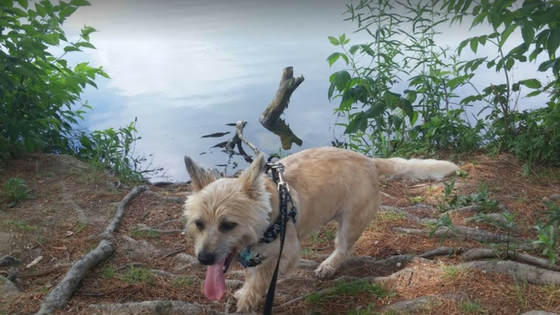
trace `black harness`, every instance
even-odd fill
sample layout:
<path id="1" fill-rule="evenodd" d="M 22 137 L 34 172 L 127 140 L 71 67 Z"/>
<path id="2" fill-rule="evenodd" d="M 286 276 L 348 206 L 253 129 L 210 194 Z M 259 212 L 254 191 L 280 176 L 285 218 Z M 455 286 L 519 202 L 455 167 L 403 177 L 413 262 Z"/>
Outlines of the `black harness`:
<path id="1" fill-rule="evenodd" d="M 296 220 L 297 210 L 289 193 L 289 186 L 283 179 L 282 174 L 285 166 L 280 163 L 272 163 L 269 161 L 265 167 L 265 172 L 271 172 L 269 174 L 277 185 L 280 200 L 279 215 L 272 224 L 268 227 L 263 236 L 258 243 L 271 243 L 280 235 L 280 250 L 276 266 L 271 280 L 266 298 L 263 315 L 268 315 L 272 314 L 272 308 L 275 290 L 279 269 L 280 260 L 282 255 L 284 244 L 287 224 L 291 219 L 296 225 Z M 250 267 L 254 267 L 260 264 L 265 258 L 258 254 L 253 256 L 252 252 L 253 244 L 244 249 L 240 254 L 238 260 L 245 268 Z M 288 210 L 288 204 L 292 204 L 290 210 Z"/>
<path id="2" fill-rule="evenodd" d="M 285 233 L 286 225 L 291 218 L 295 225 L 296 222 L 297 210 L 289 193 L 289 187 L 287 183 L 283 181 L 282 175 L 281 175 L 284 170 L 284 165 L 277 163 L 270 163 L 270 162 L 265 165 L 265 172 L 269 174 L 274 182 L 276 182 L 280 200 L 279 214 L 273 223 L 266 230 L 258 243 L 265 243 L 267 244 L 273 242 L 281 233 Z M 250 245 L 242 250 L 239 254 L 237 261 L 245 268 L 255 267 L 263 262 L 266 257 L 263 257 L 260 253 L 254 254 L 252 251 L 254 245 Z M 288 203 L 292 204 L 290 210 L 288 210 Z"/>

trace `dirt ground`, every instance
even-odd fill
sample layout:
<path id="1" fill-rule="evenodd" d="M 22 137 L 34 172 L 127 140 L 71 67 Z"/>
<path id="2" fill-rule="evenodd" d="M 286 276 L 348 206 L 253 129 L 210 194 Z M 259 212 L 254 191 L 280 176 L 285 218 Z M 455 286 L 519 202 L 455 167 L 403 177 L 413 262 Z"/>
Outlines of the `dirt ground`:
<path id="1" fill-rule="evenodd" d="M 330 224 L 305 241 L 302 251 L 303 263 L 279 281 L 275 303 L 275 314 L 519 314 L 533 310 L 560 312 L 560 285 L 540 285 L 514 280 L 513 276 L 463 267 L 464 251 L 478 247 L 494 248 L 498 254 L 509 250 L 541 257 L 539 250 L 527 250 L 512 241 L 494 245 L 468 237 L 427 235 L 446 219 L 441 210 L 449 210 L 449 219 L 454 225 L 486 231 L 493 235 L 507 235 L 529 243 L 537 238 L 535 223 L 547 221 L 545 199 L 560 203 L 560 169 L 533 168 L 529 172 L 509 154 L 489 157 L 480 153 L 459 158 L 461 173 L 454 177 L 454 189 L 445 197 L 445 189 L 451 186 L 451 178 L 440 182 L 412 182 L 401 179 L 383 180 L 384 206 L 356 245 L 356 255 L 362 257 L 344 266 L 335 276 L 336 280 L 317 280 L 312 273 L 313 268 L 332 251 L 336 225 Z M 113 218 L 118 204 L 132 189 L 106 174 L 68 156 L 58 155 L 29 155 L 0 166 L 0 257 L 9 256 L 17 258 L 21 263 L 0 266 L 0 314 L 31 314 L 37 312 L 44 298 L 59 282 L 75 261 L 95 248 L 100 241 L 96 236 L 104 230 Z M 123 220 L 112 239 L 116 244 L 116 252 L 108 259 L 89 271 L 67 306 L 55 314 L 138 314 L 140 311 L 100 311 L 101 304 L 161 300 L 181 301 L 205 306 L 205 311 L 235 312 L 233 293 L 243 280 L 240 266 L 234 266 L 227 272 L 229 295 L 221 302 L 208 302 L 201 291 L 205 269 L 193 261 L 191 241 L 183 235 L 182 201 L 189 196 L 189 185 L 178 184 L 164 187 L 149 186 L 150 193 L 142 193 L 128 204 Z M 476 210 L 470 211 L 462 206 L 482 205 L 484 214 L 508 212 L 515 215 L 515 227 L 505 230 L 487 220 L 473 220 Z M 16 204 L 10 199 L 6 183 L 12 178 L 19 178 L 27 184 L 28 192 L 25 199 Z M 420 257 L 424 253 L 444 247 L 451 250 L 444 255 Z M 403 301 L 423 301 L 413 307 L 403 307 Z M 157 309 L 149 314 L 168 314 L 165 310 Z M 375 279 L 368 283 L 359 280 Z"/>

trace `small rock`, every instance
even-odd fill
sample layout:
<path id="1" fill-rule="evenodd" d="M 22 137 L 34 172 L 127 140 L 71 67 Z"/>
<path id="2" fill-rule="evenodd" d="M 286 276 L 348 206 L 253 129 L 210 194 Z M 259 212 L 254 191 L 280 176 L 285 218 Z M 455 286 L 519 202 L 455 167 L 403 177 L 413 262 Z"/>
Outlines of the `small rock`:
<path id="1" fill-rule="evenodd" d="M 11 295 L 20 293 L 20 290 L 15 286 L 13 282 L 4 277 L 0 276 L 0 295 Z"/>
<path id="2" fill-rule="evenodd" d="M 0 259 L 0 267 L 11 267 L 15 266 L 23 264 L 22 263 L 22 261 L 12 256 L 5 256 L 1 258 Z"/>
<path id="3" fill-rule="evenodd" d="M 548 312 L 542 311 L 534 310 L 525 313 L 519 314 L 522 315 L 560 315 L 560 314 Z"/>
<path id="4" fill-rule="evenodd" d="M 189 264 L 192 266 L 196 265 L 200 265 L 200 263 L 196 257 L 184 253 L 180 253 L 175 256 L 178 261 Z"/>

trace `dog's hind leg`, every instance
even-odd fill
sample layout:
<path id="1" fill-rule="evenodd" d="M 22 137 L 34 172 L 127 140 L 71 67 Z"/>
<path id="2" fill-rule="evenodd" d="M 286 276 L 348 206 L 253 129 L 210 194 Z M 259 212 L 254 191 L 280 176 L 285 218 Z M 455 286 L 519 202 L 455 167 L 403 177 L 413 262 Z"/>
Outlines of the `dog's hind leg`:
<path id="1" fill-rule="evenodd" d="M 334 218 L 338 224 L 337 235 L 335 241 L 335 251 L 324 261 L 320 265 L 315 271 L 317 278 L 327 278 L 332 277 L 342 264 L 352 256 L 355 243 L 368 226 L 379 207 L 379 197 L 372 200 L 367 201 L 365 207 L 356 207 L 352 209 L 345 209 L 340 216 Z"/>

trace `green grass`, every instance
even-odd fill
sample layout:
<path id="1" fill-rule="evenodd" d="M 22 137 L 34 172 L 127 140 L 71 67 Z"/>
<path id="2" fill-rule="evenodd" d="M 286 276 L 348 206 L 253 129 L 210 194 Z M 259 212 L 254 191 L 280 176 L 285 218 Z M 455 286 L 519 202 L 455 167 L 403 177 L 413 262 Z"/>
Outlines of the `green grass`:
<path id="1" fill-rule="evenodd" d="M 464 302 L 459 302 L 458 307 L 463 313 L 470 314 L 487 314 L 488 312 L 482 308 L 482 307 L 479 303 L 472 301 L 468 301 Z"/>
<path id="2" fill-rule="evenodd" d="M 463 267 L 459 267 L 456 265 L 446 265 L 442 263 L 441 264 L 441 268 L 443 272 L 443 278 L 448 279 L 450 279 L 460 277 L 467 274 L 468 273 L 468 269 Z"/>
<path id="3" fill-rule="evenodd" d="M 105 268 L 104 267 L 103 274 L 103 278 L 108 279 L 112 279 L 114 277 L 115 271 L 115 270 L 113 266 L 109 266 Z"/>
<path id="4" fill-rule="evenodd" d="M 122 275 L 121 280 L 129 284 L 139 283 L 154 284 L 155 282 L 155 277 L 151 270 L 144 268 L 134 268 L 132 265 L 126 273 Z"/>
<path id="5" fill-rule="evenodd" d="M 130 232 L 131 237 L 138 238 L 147 238 L 156 239 L 160 237 L 160 235 L 156 232 L 148 230 L 146 230 L 136 229 L 138 228 L 134 229 Z"/>
<path id="6" fill-rule="evenodd" d="M 325 291 L 312 293 L 307 297 L 306 302 L 310 304 L 319 304 L 332 297 L 347 296 L 354 296 L 362 294 L 367 294 L 374 298 L 381 298 L 393 296 L 395 294 L 393 291 L 385 289 L 381 284 L 359 281 L 342 281 L 336 283 L 334 286 Z"/>
<path id="7" fill-rule="evenodd" d="M 10 202 L 10 207 L 14 207 L 21 202 L 32 197 L 26 183 L 23 179 L 19 178 L 11 178 L 5 183 L 4 188 L 3 195 L 9 204 Z"/>
<path id="8" fill-rule="evenodd" d="M 31 225 L 25 221 L 8 219 L 3 222 L 5 226 L 10 227 L 10 228 L 19 230 L 22 233 L 28 233 L 37 229 L 38 228 L 32 225 Z"/>
<path id="9" fill-rule="evenodd" d="M 185 276 L 180 276 L 172 281 L 172 286 L 176 287 L 177 288 L 185 288 L 192 287 L 195 283 L 195 279 L 191 278 L 193 277 Z"/>
<path id="10" fill-rule="evenodd" d="M 303 256 L 313 256 L 315 253 L 313 249 L 305 247 L 306 248 L 301 248 L 300 251 L 300 255 Z"/>

